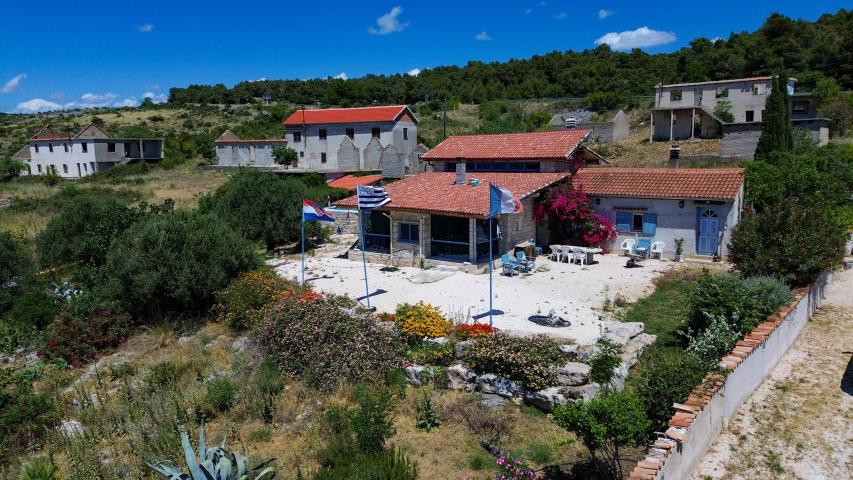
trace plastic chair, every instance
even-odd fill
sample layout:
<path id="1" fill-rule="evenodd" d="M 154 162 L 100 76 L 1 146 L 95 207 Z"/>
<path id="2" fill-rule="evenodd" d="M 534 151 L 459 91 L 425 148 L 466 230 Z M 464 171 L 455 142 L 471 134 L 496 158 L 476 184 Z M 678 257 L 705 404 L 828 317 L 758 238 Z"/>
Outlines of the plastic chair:
<path id="1" fill-rule="evenodd" d="M 642 238 L 638 240 L 638 241 L 634 249 L 636 253 L 641 255 L 648 256 L 651 245 L 651 239 L 646 238 Z"/>
<path id="2" fill-rule="evenodd" d="M 575 263 L 575 262 L 582 266 L 586 265 L 587 255 L 584 249 L 579 247 L 572 248 L 572 262 Z"/>
<path id="3" fill-rule="evenodd" d="M 519 265 L 520 270 L 527 272 L 531 271 L 532 267 L 532 263 L 526 256 L 524 251 L 520 251 L 516 252 L 516 258 Z"/>
<path id="4" fill-rule="evenodd" d="M 656 241 L 651 244 L 650 251 L 650 256 L 654 256 L 656 254 L 659 259 L 662 259 L 663 251 L 665 247 L 665 242 L 661 241 Z"/>
<path id="5" fill-rule="evenodd" d="M 561 261 L 563 253 L 562 248 L 560 245 L 550 245 L 549 248 L 550 248 L 550 252 L 549 259 L 554 260 L 556 257 L 556 261 L 559 262 Z"/>
<path id="6" fill-rule="evenodd" d="M 518 273 L 520 266 L 517 261 L 511 259 L 508 254 L 504 254 L 501 256 L 502 266 L 502 273 L 508 276 L 512 276 Z"/>
<path id="7" fill-rule="evenodd" d="M 628 238 L 630 239 L 625 239 L 622 243 L 620 248 L 623 254 L 625 255 L 629 255 L 633 253 L 634 251 L 634 247 L 635 241 L 636 240 Z"/>

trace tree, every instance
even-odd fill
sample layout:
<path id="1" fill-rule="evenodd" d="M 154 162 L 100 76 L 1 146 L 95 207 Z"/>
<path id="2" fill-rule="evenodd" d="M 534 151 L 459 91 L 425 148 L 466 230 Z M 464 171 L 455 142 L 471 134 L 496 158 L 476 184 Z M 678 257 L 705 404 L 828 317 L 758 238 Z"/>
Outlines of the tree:
<path id="1" fill-rule="evenodd" d="M 0 316 L 10 307 L 16 296 L 16 293 L 19 289 L 19 277 L 23 275 L 32 265 L 32 258 L 20 240 L 14 237 L 8 232 L 0 232 Z"/>
<path id="2" fill-rule="evenodd" d="M 683 402 L 695 386 L 699 384 L 708 370 L 698 359 L 680 349 L 665 348 L 658 346 L 654 346 L 644 353 L 643 361 L 638 364 L 637 371 L 632 374 L 632 385 L 636 393 L 643 401 L 646 413 L 651 421 L 651 429 L 663 428 L 672 415 L 672 403 Z"/>
<path id="3" fill-rule="evenodd" d="M 776 76 L 773 81 L 772 92 L 767 96 L 766 106 L 762 120 L 762 128 L 755 154 L 755 160 L 765 160 L 772 152 L 793 152 L 793 136 L 789 113 L 787 86 L 787 78 Z"/>
<path id="4" fill-rule="evenodd" d="M 17 160 L 5 159 L 0 159 L 0 180 L 4 180 L 12 178 L 19 176 L 22 171 L 26 170 L 27 166 L 25 163 Z"/>
<path id="5" fill-rule="evenodd" d="M 606 477 L 615 480 L 622 480 L 624 476 L 621 464 L 622 458 L 619 450 L 640 445 L 646 440 L 646 433 L 650 426 L 650 422 L 646 415 L 643 404 L 639 397 L 623 392 L 614 392 L 598 396 L 588 401 L 581 400 L 557 407 L 554 412 L 554 421 L 561 427 L 577 435 L 589 451 L 600 472 Z"/>
<path id="6" fill-rule="evenodd" d="M 276 163 L 286 167 L 298 165 L 298 154 L 294 149 L 284 145 L 275 145 L 272 150 L 272 155 Z"/>
<path id="7" fill-rule="evenodd" d="M 132 225 L 110 248 L 104 268 L 104 297 L 119 299 L 131 314 L 137 317 L 165 314 L 190 314 L 208 311 L 213 303 L 215 293 L 225 287 L 232 278 L 259 265 L 259 260 L 251 244 L 217 217 L 182 211 L 176 211 L 162 216 L 150 216 Z"/>
<path id="8" fill-rule="evenodd" d="M 719 100 L 714 109 L 714 115 L 724 122 L 730 123 L 735 121 L 734 116 L 731 112 L 732 106 L 731 102 L 727 100 Z"/>

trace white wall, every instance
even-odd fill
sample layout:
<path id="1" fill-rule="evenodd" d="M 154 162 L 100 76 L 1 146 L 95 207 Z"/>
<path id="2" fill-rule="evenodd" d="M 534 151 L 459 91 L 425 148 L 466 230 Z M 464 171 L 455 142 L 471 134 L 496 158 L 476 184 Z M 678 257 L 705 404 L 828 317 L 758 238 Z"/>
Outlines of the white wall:
<path id="1" fill-rule="evenodd" d="M 91 140 L 67 140 L 65 141 L 35 141 L 30 144 L 31 161 L 27 163 L 31 166 L 32 175 L 46 175 L 48 167 L 53 166 L 61 178 L 79 178 L 95 173 L 96 167 L 95 146 Z M 83 152 L 83 142 L 87 145 L 87 152 Z M 68 152 L 65 151 L 65 145 L 68 145 Z M 40 165 L 43 172 L 37 171 Z M 51 144 L 53 148 L 52 154 L 50 150 Z M 69 169 L 67 174 L 65 168 Z M 38 145 L 38 152 L 35 150 Z"/>
<path id="2" fill-rule="evenodd" d="M 226 166 L 240 166 L 244 165 L 267 166 L 276 166 L 275 161 L 272 155 L 272 150 L 274 146 L 279 144 L 285 145 L 283 142 L 279 143 L 266 143 L 261 140 L 256 143 L 243 142 L 227 143 L 216 143 L 216 149 L 217 165 Z"/>
<path id="3" fill-rule="evenodd" d="M 325 124 L 309 125 L 305 127 L 287 127 L 285 137 L 289 145 L 299 153 L 299 168 L 320 171 L 335 171 L 339 169 L 337 155 L 341 142 L 346 135 L 346 128 L 354 128 L 353 144 L 362 152 L 361 159 L 365 158 L 363 152 L 372 138 L 372 129 L 376 127 L 380 128 L 379 140 L 383 147 L 393 144 L 405 158 L 417 147 L 417 125 L 413 122 L 401 121 L 393 122 L 335 124 Z M 294 142 L 294 132 L 301 132 L 302 136 L 301 142 Z M 322 141 L 319 137 L 319 129 L 325 129 L 327 138 Z M 403 139 L 403 129 L 407 129 L 408 140 Z M 321 162 L 322 153 L 326 153 L 326 163 Z"/>

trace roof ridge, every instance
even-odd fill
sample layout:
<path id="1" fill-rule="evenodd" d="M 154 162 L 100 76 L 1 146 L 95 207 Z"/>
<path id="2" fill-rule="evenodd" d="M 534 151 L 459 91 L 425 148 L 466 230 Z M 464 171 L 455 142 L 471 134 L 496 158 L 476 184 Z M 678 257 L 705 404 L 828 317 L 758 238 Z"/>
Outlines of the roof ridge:
<path id="1" fill-rule="evenodd" d="M 498 136 L 521 135 L 529 135 L 534 134 L 538 135 L 547 134 L 563 134 L 582 131 L 592 132 L 592 129 L 584 128 L 574 128 L 576 129 L 554 130 L 525 132 L 504 132 L 482 133 L 466 133 L 451 135 L 446 138 L 457 137 L 484 136 Z"/>
<path id="2" fill-rule="evenodd" d="M 356 107 L 340 107 L 318 108 L 300 108 L 295 111 L 303 110 L 310 111 L 317 111 L 340 110 L 368 109 L 373 108 L 385 108 L 398 107 L 405 108 L 408 106 L 404 104 L 393 104 L 391 105 L 379 105 Z"/>

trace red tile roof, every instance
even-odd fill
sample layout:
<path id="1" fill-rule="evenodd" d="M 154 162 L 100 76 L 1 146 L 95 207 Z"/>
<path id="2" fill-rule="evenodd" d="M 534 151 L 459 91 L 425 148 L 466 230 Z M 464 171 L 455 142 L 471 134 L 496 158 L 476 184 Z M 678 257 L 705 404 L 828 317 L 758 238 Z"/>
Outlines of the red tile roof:
<path id="1" fill-rule="evenodd" d="M 356 190 L 356 187 L 360 185 L 372 185 L 377 183 L 384 177 L 381 175 L 368 175 L 362 176 L 347 175 L 328 182 L 328 186 L 335 188 L 345 189 L 351 191 Z"/>
<path id="2" fill-rule="evenodd" d="M 67 140 L 71 138 L 67 135 L 64 135 L 56 130 L 50 125 L 45 125 L 34 134 L 29 140 Z"/>
<path id="3" fill-rule="evenodd" d="M 569 176 L 568 172 L 554 173 L 467 173 L 465 185 L 454 185 L 456 174 L 452 172 L 432 172 L 415 175 L 384 186 L 392 201 L 384 207 L 393 210 L 403 210 L 479 217 L 484 218 L 489 210 L 489 183 L 509 189 L 516 197 L 522 199 Z M 356 197 L 352 196 L 335 203 L 343 207 L 355 207 L 357 203 Z M 477 178 L 480 182 L 478 186 L 472 186 L 469 180 Z"/>
<path id="4" fill-rule="evenodd" d="M 592 132 L 588 129 L 574 129 L 544 132 L 497 134 L 463 135 L 449 137 L 422 157 L 426 160 L 441 160 L 454 161 L 460 158 L 492 160 L 565 159 L 571 156 L 574 151 Z"/>
<path id="5" fill-rule="evenodd" d="M 388 122 L 396 120 L 401 114 L 408 110 L 407 105 L 395 105 L 391 106 L 384 106 L 349 108 L 311 109 L 299 109 L 282 122 L 286 126 L 297 126 L 305 124 L 359 123 L 366 122 Z"/>
<path id="6" fill-rule="evenodd" d="M 589 167 L 580 169 L 573 179 L 574 185 L 581 185 L 587 195 L 621 197 L 670 198 L 734 199 L 744 181 L 744 171 L 740 168 L 683 168 L 679 169 L 659 168 L 601 168 Z"/>

